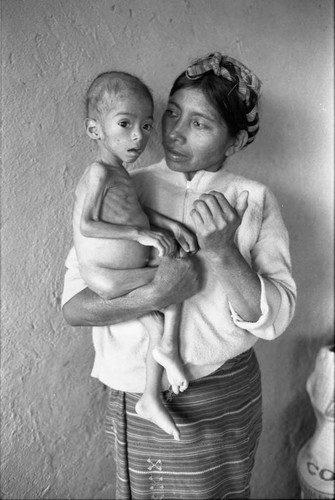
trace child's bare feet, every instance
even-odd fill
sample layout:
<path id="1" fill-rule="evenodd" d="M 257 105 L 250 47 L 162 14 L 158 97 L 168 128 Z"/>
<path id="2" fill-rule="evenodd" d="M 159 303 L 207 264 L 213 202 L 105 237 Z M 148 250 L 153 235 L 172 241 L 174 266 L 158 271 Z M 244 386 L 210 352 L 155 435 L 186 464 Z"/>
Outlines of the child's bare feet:
<path id="1" fill-rule="evenodd" d="M 155 398 L 149 394 L 144 393 L 134 408 L 139 416 L 148 420 L 155 424 L 168 434 L 172 434 L 176 441 L 180 441 L 180 432 L 176 426 L 172 418 L 167 411 L 160 399 Z"/>
<path id="2" fill-rule="evenodd" d="M 177 394 L 186 390 L 189 384 L 187 379 L 183 365 L 179 356 L 175 349 L 171 349 L 166 345 L 161 345 L 155 347 L 152 352 L 154 359 L 161 365 L 165 368 L 168 380 L 171 386 L 174 393 Z"/>

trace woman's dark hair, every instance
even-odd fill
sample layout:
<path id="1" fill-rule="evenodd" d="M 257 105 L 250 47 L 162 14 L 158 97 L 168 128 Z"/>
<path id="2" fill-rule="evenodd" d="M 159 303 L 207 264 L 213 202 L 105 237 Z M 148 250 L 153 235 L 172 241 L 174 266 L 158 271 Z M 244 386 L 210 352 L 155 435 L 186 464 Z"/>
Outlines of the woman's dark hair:
<path id="1" fill-rule="evenodd" d="M 238 79 L 232 82 L 224 78 L 217 76 L 211 71 L 210 71 L 196 79 L 191 79 L 187 77 L 185 72 L 178 76 L 171 89 L 169 97 L 179 90 L 184 89 L 197 89 L 201 90 L 211 104 L 218 112 L 227 125 L 230 133 L 233 137 L 241 130 L 248 130 L 247 114 L 255 105 L 257 101 L 257 96 L 255 92 L 252 92 L 249 108 L 246 109 L 245 104 L 237 92 L 238 84 Z"/>

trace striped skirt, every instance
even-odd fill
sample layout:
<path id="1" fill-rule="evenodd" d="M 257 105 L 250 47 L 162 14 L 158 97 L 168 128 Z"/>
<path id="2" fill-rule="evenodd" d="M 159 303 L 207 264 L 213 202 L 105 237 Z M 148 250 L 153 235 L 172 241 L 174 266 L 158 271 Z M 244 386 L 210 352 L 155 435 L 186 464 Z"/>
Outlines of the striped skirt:
<path id="1" fill-rule="evenodd" d="M 116 463 L 116 498 L 145 500 L 152 499 L 207 499 L 211 500 L 227 498 L 250 498 L 249 484 L 262 424 L 261 384 L 259 367 L 253 348 L 230 360 L 217 370 L 208 376 L 191 382 L 188 389 L 183 393 L 175 395 L 168 391 L 163 393 L 163 399 L 165 404 L 181 432 L 181 441 L 177 442 L 155 425 L 136 415 L 135 406 L 141 395 L 133 393 L 126 393 L 110 389 L 106 417 L 106 430 Z"/>

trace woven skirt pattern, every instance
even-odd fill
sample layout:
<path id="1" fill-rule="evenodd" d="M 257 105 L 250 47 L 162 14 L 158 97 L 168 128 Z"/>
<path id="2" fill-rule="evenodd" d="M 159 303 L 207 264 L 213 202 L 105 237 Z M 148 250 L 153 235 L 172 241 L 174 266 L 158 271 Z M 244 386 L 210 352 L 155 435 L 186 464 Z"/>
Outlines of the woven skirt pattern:
<path id="1" fill-rule="evenodd" d="M 181 432 L 181 441 L 177 442 L 154 424 L 138 416 L 135 411 L 135 406 L 141 394 L 119 392 L 110 388 L 106 415 L 106 432 L 116 463 L 116 498 L 120 500 L 136 499 L 141 500 L 195 499 L 210 500 L 229 498 L 250 498 L 249 484 L 262 424 L 261 384 L 259 367 L 253 348 L 229 361 L 210 375 L 191 382 L 188 389 L 183 393 L 175 395 L 168 390 L 162 394 L 164 403 Z"/>

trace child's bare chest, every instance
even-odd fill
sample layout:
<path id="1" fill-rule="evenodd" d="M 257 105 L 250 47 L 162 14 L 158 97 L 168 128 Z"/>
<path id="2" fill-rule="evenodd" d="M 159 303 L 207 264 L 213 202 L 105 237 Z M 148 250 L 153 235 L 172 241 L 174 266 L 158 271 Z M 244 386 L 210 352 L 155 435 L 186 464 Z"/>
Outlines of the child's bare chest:
<path id="1" fill-rule="evenodd" d="M 137 195 L 134 183 L 126 170 L 118 170 L 112 171 L 108 176 L 106 183 L 100 216 L 101 220 L 108 222 L 130 225 L 137 224 L 142 224 L 146 222 L 146 217 L 144 214 Z"/>

